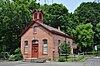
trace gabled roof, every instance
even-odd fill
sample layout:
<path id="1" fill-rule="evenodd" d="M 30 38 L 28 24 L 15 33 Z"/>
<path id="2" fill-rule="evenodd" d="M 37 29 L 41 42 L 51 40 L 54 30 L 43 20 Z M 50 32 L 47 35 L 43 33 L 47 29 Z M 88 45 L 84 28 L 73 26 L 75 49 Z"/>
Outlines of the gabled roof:
<path id="1" fill-rule="evenodd" d="M 21 36 L 24 35 L 25 32 L 35 23 L 39 24 L 41 26 L 47 30 L 53 33 L 54 34 L 55 34 L 67 37 L 71 38 L 73 38 L 63 32 L 57 29 L 47 25 L 39 22 L 33 21 L 29 24 L 28 28 L 27 26 L 26 28 L 21 34 Z"/>

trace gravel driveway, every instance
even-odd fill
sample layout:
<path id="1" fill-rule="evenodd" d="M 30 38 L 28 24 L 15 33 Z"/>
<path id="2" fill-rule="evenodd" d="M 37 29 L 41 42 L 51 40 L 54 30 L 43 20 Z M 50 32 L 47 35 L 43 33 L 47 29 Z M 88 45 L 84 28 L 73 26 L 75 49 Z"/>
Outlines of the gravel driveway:
<path id="1" fill-rule="evenodd" d="M 84 62 L 53 62 L 39 63 L 35 63 L 25 62 L 19 61 L 11 62 L 13 61 L 7 62 L 0 62 L 0 66 L 100 66 L 100 58 L 90 58 L 88 59 Z"/>

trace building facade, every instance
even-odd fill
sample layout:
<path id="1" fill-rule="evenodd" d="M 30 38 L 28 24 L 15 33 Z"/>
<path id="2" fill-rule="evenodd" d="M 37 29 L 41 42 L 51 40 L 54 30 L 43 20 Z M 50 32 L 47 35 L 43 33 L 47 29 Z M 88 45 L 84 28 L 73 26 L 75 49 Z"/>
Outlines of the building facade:
<path id="1" fill-rule="evenodd" d="M 22 31 L 24 32 L 21 33 L 21 52 L 23 56 L 24 59 L 35 58 L 43 58 L 53 60 L 54 58 L 58 58 L 59 56 L 58 48 L 59 46 L 62 42 L 66 42 L 70 44 L 71 46 L 73 43 L 73 42 L 72 38 L 68 35 L 64 33 L 58 29 L 51 27 L 43 23 L 43 12 L 41 11 L 36 10 L 34 11 L 33 12 L 33 17 L 32 21 L 26 29 Z M 73 53 L 73 48 L 72 51 Z"/>

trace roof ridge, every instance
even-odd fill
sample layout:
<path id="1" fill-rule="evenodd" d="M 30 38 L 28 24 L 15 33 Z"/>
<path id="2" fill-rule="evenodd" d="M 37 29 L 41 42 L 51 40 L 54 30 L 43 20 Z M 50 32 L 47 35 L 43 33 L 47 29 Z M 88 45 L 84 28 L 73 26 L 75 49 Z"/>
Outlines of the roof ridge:
<path id="1" fill-rule="evenodd" d="M 63 31 L 59 30 L 58 29 L 45 24 L 38 22 L 40 24 L 46 28 L 52 31 L 60 32 L 61 33 L 66 35 Z"/>

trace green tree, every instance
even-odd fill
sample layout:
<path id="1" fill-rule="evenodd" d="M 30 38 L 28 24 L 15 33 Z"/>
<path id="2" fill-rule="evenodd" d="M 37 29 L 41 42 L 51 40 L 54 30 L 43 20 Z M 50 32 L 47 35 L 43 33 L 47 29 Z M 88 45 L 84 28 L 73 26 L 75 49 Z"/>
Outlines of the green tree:
<path id="1" fill-rule="evenodd" d="M 71 53 L 71 49 L 70 44 L 68 44 L 64 42 L 60 45 L 60 51 L 62 54 L 66 54 L 66 61 L 67 59 L 67 55 Z"/>
<path id="2" fill-rule="evenodd" d="M 16 48 L 19 47 L 20 47 L 20 34 L 25 27 L 31 22 L 32 16 L 31 12 L 29 11 L 37 8 L 39 8 L 40 5 L 38 4 L 33 0 L 17 0 L 9 1 L 11 0 L 7 0 L 3 2 L 0 2 L 0 9 L 1 7 L 0 12 L 0 48 L 1 46 L 0 51 L 6 51 L 11 52 L 13 53 Z"/>
<path id="3" fill-rule="evenodd" d="M 61 4 L 57 4 L 55 3 L 51 5 L 46 5 L 46 4 L 40 8 L 44 9 L 43 10 L 44 14 L 44 23 L 56 28 L 58 28 L 58 25 L 60 27 L 66 23 L 68 22 L 68 21 L 67 17 L 69 13 L 68 12 L 67 8 Z"/>
<path id="4" fill-rule="evenodd" d="M 71 49 L 70 44 L 68 44 L 64 42 L 63 42 L 60 47 L 62 55 L 63 54 L 70 54 L 71 53 Z"/>
<path id="5" fill-rule="evenodd" d="M 66 17 L 66 23 L 65 21 L 64 25 L 61 26 L 63 32 L 64 32 L 72 37 L 74 37 L 72 30 L 76 28 L 77 25 L 79 25 L 79 22 L 78 17 L 71 13 L 67 16 L 66 15 L 67 19 Z"/>
<path id="6" fill-rule="evenodd" d="M 75 18 L 75 14 L 73 17 L 73 14 L 68 13 L 68 9 L 64 6 L 61 4 L 57 4 L 55 3 L 51 5 L 44 4 L 46 5 L 42 6 L 41 7 L 42 11 L 43 9 L 44 15 L 44 23 L 53 27 L 56 28 L 60 27 L 62 31 L 72 36 L 71 33 L 72 35 L 71 29 L 72 29 L 73 27 L 74 29 L 77 24 L 77 21 L 78 23 L 76 16 Z"/>
<path id="7" fill-rule="evenodd" d="M 96 28 L 97 23 L 99 23 L 100 21 L 100 3 L 92 2 L 85 2 L 81 3 L 79 7 L 75 10 L 74 15 L 78 17 L 79 22 L 84 23 L 84 24 L 91 23 L 93 26 L 93 28 L 92 28 L 95 33 L 93 41 L 95 42 L 93 43 L 97 45 L 98 44 L 100 40 L 97 40 L 97 35 L 96 37 L 97 30 L 95 30 Z"/>
<path id="8" fill-rule="evenodd" d="M 92 2 L 85 2 L 87 3 L 84 2 L 82 3 L 81 3 L 79 7 L 75 10 L 74 14 L 77 16 L 78 16 L 79 22 L 86 23 L 91 23 L 94 27 L 99 21 L 100 23 L 100 18 L 99 20 L 100 16 L 100 3 Z"/>
<path id="9" fill-rule="evenodd" d="M 92 27 L 92 24 L 89 23 L 85 24 L 81 23 L 83 24 L 79 24 L 78 27 L 77 25 L 75 30 L 73 30 L 74 39 L 78 46 L 78 50 L 81 52 L 85 51 L 89 51 L 89 49 L 87 48 L 92 47 L 93 43 L 93 40 L 94 36 L 93 38 L 94 33 L 92 29 L 93 25 Z"/>
<path id="10" fill-rule="evenodd" d="M 100 22 L 96 24 L 95 30 L 95 34 L 94 35 L 96 36 L 94 37 L 96 41 L 94 41 L 96 45 L 99 44 L 100 46 Z"/>

